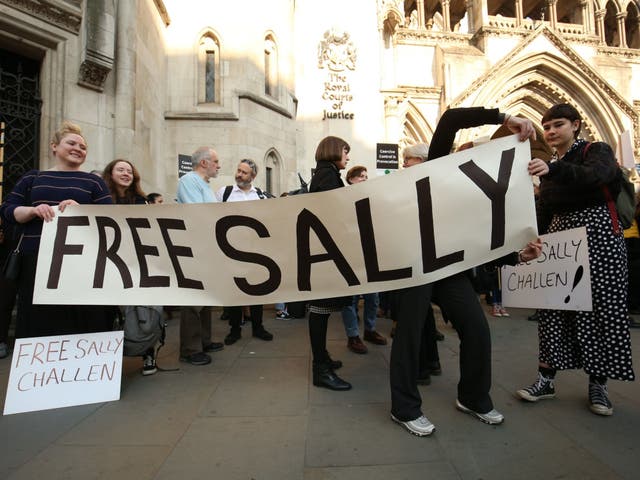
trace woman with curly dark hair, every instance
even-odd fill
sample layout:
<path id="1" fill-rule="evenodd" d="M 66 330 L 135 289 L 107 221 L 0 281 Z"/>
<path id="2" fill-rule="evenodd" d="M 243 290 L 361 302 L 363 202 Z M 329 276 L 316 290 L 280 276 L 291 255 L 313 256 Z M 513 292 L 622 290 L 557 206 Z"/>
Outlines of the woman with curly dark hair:
<path id="1" fill-rule="evenodd" d="M 114 204 L 147 204 L 146 196 L 140 186 L 140 177 L 139 173 L 133 164 L 127 160 L 121 159 L 117 159 L 110 162 L 105 168 L 102 175 L 111 193 Z"/>

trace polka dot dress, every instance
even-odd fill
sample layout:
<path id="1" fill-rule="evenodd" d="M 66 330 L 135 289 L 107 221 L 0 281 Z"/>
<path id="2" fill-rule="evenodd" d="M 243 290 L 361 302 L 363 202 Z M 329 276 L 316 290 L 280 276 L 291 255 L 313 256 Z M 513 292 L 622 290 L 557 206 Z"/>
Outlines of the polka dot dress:
<path id="1" fill-rule="evenodd" d="M 586 373 L 618 380 L 634 380 L 627 306 L 627 270 L 626 249 L 623 236 L 614 234 L 610 214 L 607 205 L 603 204 L 562 215 L 555 215 L 549 228 L 549 233 L 586 226 L 587 231 L 593 312 L 577 311 L 541 310 L 538 328 L 540 353 L 539 360 L 558 370 L 583 368 Z"/>

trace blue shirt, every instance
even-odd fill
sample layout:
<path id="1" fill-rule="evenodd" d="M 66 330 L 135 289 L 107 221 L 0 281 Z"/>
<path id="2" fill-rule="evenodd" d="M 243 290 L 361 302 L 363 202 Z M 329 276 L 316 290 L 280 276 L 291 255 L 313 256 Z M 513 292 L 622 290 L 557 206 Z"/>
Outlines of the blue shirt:
<path id="1" fill-rule="evenodd" d="M 178 184 L 177 199 L 178 203 L 213 203 L 218 201 L 210 188 L 208 183 L 199 175 L 196 172 L 192 171 L 181 177 Z"/>

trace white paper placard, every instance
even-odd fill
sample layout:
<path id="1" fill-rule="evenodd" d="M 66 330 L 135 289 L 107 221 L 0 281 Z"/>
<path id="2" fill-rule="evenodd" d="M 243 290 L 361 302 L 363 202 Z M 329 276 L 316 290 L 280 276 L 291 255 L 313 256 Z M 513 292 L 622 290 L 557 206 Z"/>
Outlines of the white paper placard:
<path id="1" fill-rule="evenodd" d="M 11 367 L 3 415 L 109 401 L 119 400 L 120 393 L 123 347 L 123 331 L 111 331 L 110 332 L 17 339 L 13 351 Z"/>
<path id="2" fill-rule="evenodd" d="M 513 267 L 509 266 L 504 267 L 501 272 L 502 299 L 505 306 L 516 307 L 581 311 L 592 311 L 591 286 L 586 229 L 582 227 L 541 236 L 543 247 L 542 256 L 531 262 Z"/>

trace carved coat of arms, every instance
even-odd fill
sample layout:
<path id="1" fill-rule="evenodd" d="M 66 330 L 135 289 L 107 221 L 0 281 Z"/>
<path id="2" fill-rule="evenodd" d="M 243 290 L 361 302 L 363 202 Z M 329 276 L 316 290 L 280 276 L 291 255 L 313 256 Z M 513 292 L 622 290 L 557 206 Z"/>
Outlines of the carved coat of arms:
<path id="1" fill-rule="evenodd" d="M 356 54 L 356 49 L 352 42 L 348 33 L 331 29 L 325 32 L 324 37 L 320 42 L 318 49 L 318 68 L 327 68 L 332 71 L 355 70 Z"/>

